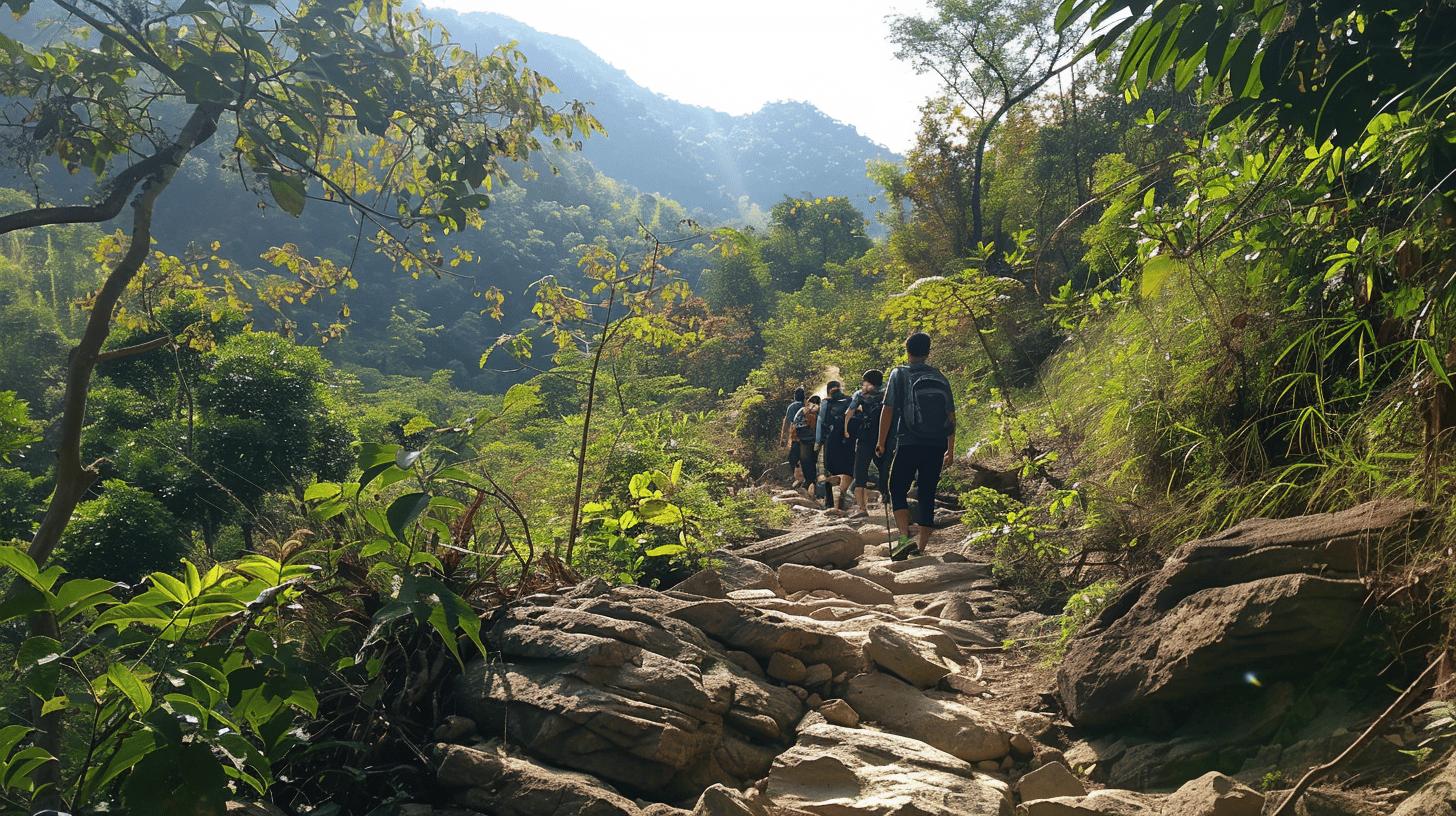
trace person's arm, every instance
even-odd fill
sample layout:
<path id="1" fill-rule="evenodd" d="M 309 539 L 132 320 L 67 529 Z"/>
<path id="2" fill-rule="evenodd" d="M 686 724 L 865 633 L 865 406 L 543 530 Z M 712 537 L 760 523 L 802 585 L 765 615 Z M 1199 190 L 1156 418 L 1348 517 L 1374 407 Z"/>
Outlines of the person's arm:
<path id="1" fill-rule="evenodd" d="M 894 418 L 894 411 L 887 399 L 881 410 L 876 449 L 876 455 L 883 455 L 886 449 L 886 445 L 888 434 Z"/>
<path id="2" fill-rule="evenodd" d="M 821 402 L 818 421 L 816 422 L 815 437 L 816 450 L 825 443 L 825 428 L 823 402 Z"/>
<path id="3" fill-rule="evenodd" d="M 954 409 L 949 414 L 948 420 L 950 428 L 947 438 L 946 450 L 944 454 L 944 465 L 950 465 L 954 459 L 956 432 L 956 421 Z"/>
<path id="4" fill-rule="evenodd" d="M 857 392 L 851 399 L 849 408 L 847 408 L 844 425 L 844 438 L 849 439 L 851 435 L 849 430 L 851 422 L 853 418 L 859 410 L 859 393 Z"/>

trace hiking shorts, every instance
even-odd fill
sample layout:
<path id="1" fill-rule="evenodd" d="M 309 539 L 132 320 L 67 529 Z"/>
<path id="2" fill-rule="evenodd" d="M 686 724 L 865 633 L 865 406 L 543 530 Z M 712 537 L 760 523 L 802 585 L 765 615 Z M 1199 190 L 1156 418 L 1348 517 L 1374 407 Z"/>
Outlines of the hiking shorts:
<path id="1" fill-rule="evenodd" d="M 853 440 L 827 440 L 824 445 L 824 462 L 826 474 L 830 476 L 847 476 L 853 474 L 855 451 Z"/>
<path id="2" fill-rule="evenodd" d="M 872 464 L 875 469 L 875 486 L 883 493 L 888 493 L 886 478 L 890 459 L 893 455 L 893 450 L 888 451 L 883 455 L 875 455 L 875 441 L 861 439 L 856 443 L 854 469 L 854 479 L 856 487 L 866 487 L 870 482 L 870 469 Z"/>
<path id="3" fill-rule="evenodd" d="M 900 444 L 896 449 L 890 464 L 889 490 L 892 507 L 896 511 L 909 509 L 908 496 L 912 481 L 916 486 L 918 509 L 916 521 L 923 525 L 933 524 L 936 493 L 946 450 L 944 444 L 933 446 Z"/>

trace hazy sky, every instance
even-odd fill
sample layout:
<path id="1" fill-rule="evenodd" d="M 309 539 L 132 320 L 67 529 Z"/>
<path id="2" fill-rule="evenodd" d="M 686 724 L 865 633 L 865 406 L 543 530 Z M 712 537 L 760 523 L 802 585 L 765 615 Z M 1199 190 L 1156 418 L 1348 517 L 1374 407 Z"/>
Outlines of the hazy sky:
<path id="1" fill-rule="evenodd" d="M 906 64 L 895 59 L 893 47 L 886 41 L 886 15 L 921 12 L 925 0 L 598 0 L 426 0 L 430 3 L 467 11 L 492 11 L 510 16 L 540 30 L 576 39 L 647 87 L 675 99 L 738 114 L 752 112 L 771 100 L 802 100 L 811 102 L 830 116 L 853 125 L 870 138 L 902 153 L 912 143 L 919 104 L 936 89 L 933 79 L 916 75 Z"/>

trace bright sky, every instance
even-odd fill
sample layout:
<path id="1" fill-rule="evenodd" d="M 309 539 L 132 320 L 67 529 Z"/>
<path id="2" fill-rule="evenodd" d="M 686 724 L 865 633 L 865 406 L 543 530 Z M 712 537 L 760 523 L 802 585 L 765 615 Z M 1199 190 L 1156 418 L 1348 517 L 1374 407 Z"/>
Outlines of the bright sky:
<path id="1" fill-rule="evenodd" d="M 539 30 L 576 39 L 644 86 L 675 99 L 736 114 L 750 113 L 771 100 L 808 100 L 833 118 L 852 124 L 871 139 L 902 153 L 912 144 L 920 103 L 935 91 L 935 81 L 916 74 L 896 57 L 887 39 L 886 15 L 923 12 L 925 0 L 567 0 L 426 0 L 430 3 L 466 11 L 491 11 L 510 16 Z"/>

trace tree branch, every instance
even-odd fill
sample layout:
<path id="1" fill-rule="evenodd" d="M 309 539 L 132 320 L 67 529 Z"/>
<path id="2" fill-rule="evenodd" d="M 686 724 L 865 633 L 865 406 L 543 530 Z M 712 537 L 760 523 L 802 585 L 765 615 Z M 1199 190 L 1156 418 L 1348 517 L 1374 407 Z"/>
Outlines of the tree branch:
<path id="1" fill-rule="evenodd" d="M 140 343 L 99 353 L 96 358 L 98 364 L 139 355 L 167 345 L 173 340 L 170 336 L 163 336 Z"/>

